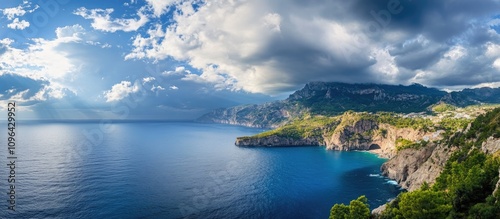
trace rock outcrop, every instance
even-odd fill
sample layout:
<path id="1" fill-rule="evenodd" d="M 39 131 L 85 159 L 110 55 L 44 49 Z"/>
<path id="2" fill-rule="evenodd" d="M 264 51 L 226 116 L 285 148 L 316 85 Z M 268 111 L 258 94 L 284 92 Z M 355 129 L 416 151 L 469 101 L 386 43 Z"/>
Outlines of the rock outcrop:
<path id="1" fill-rule="evenodd" d="M 431 185 L 432 185 L 441 172 L 452 153 L 458 149 L 457 147 L 448 147 L 447 145 L 431 143 L 431 144 L 423 148 L 417 150 L 413 149 L 408 149 L 400 151 L 396 156 L 382 165 L 381 170 L 383 175 L 395 180 L 401 187 L 410 191 L 418 189 L 425 181 Z M 494 154 L 500 151 L 500 139 L 491 137 L 490 137 L 481 145 L 481 150 L 485 153 L 490 154 Z"/>
<path id="2" fill-rule="evenodd" d="M 433 184 L 443 169 L 447 161 L 456 149 L 455 147 L 448 148 L 448 146 L 434 143 L 430 143 L 427 146 L 420 149 L 406 149 L 401 151 L 395 156 L 393 158 L 382 165 L 381 170 L 383 175 L 395 180 L 403 188 L 409 191 L 417 190 L 425 182 Z"/>
<path id="3" fill-rule="evenodd" d="M 399 138 L 403 138 L 415 142 L 426 140 L 426 141 L 439 139 L 440 137 L 439 133 L 428 133 L 423 131 L 410 128 L 397 128 L 388 124 L 381 123 L 381 124 L 371 120 L 361 120 L 352 125 L 344 126 L 340 131 L 338 128 L 334 134 L 325 138 L 325 142 L 327 149 L 347 151 L 358 150 L 365 150 L 373 152 L 384 158 L 393 158 L 396 154 L 396 140 Z"/>
<path id="4" fill-rule="evenodd" d="M 335 129 L 334 134 L 330 136 L 326 136 L 325 141 L 327 149 L 344 151 L 359 150 L 368 150 L 371 148 L 380 148 L 380 146 L 373 143 L 374 134 L 379 128 L 378 123 L 372 120 L 360 120 L 355 122 L 352 125 L 340 126 Z"/>
<path id="5" fill-rule="evenodd" d="M 491 154 L 497 154 L 500 149 L 500 138 L 489 137 L 486 141 L 482 143 L 481 149 L 483 152 Z M 499 191 L 500 189 L 500 168 L 499 170 L 499 179 L 495 187 L 493 194 L 500 195 Z"/>
<path id="6" fill-rule="evenodd" d="M 484 153 L 494 154 L 500 150 L 500 138 L 495 138 L 491 136 L 482 144 L 481 149 Z"/>

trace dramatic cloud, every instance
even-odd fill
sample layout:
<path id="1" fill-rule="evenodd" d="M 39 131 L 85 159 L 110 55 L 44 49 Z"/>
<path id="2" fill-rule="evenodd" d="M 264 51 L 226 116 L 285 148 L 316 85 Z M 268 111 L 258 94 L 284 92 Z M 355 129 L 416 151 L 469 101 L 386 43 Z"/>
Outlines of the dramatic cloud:
<path id="1" fill-rule="evenodd" d="M 0 42 L 5 51 L 0 58 L 0 72 L 10 71 L 20 75 L 37 79 L 61 79 L 65 77 L 69 74 L 74 73 L 78 68 L 68 55 L 68 54 L 60 50 L 60 47 L 69 43 L 81 41 L 85 30 L 79 25 L 74 25 L 58 28 L 56 30 L 57 39 L 49 40 L 38 38 L 32 39 L 34 44 L 29 44 L 27 48 L 23 49 L 16 48 L 11 45 L 15 42 L 9 39 L 5 39 Z"/>
<path id="2" fill-rule="evenodd" d="M 415 82 L 442 87 L 486 83 L 500 80 L 495 63 L 497 59 L 486 54 L 487 48 L 499 46 L 499 33 L 493 28 L 498 25 L 496 16 L 500 10 L 500 2 L 491 0 L 484 1 L 480 4 L 464 0 L 456 1 L 407 1 L 403 0 L 371 1 L 317 1 L 313 2 L 287 1 L 237 1 L 215 0 L 194 7 L 189 1 L 176 4 L 176 11 L 171 24 L 155 25 L 146 34 L 138 33 L 133 42 L 134 49 L 125 59 L 141 59 L 164 60 L 170 58 L 187 63 L 201 73 L 169 71 L 164 75 L 184 75 L 184 80 L 212 84 L 219 89 L 243 90 L 252 92 L 273 93 L 292 90 L 309 81 L 321 80 L 351 82 L 401 83 L 406 84 Z M 171 2 L 154 5 L 156 15 L 163 13 Z M 464 55 L 454 58 L 459 47 Z M 467 80 L 466 75 L 473 75 L 472 80 Z"/>
<path id="3" fill-rule="evenodd" d="M 130 94 L 135 93 L 139 91 L 139 87 L 137 84 L 131 85 L 133 84 L 129 81 L 123 81 L 118 84 L 116 84 L 112 86 L 111 90 L 106 91 L 104 92 L 104 96 L 106 100 L 106 102 L 112 102 L 121 100 L 129 96 Z"/>
<path id="4" fill-rule="evenodd" d="M 83 7 L 77 9 L 74 14 L 84 17 L 83 18 L 92 20 L 92 27 L 97 30 L 108 32 L 125 31 L 125 32 L 136 31 L 141 27 L 146 24 L 149 20 L 145 14 L 143 13 L 143 9 L 140 9 L 137 14 L 140 17 L 137 19 L 131 18 L 127 19 L 123 18 L 117 18 L 113 19 L 110 15 L 115 10 L 111 8 L 105 9 L 92 9 L 90 10 Z"/>
<path id="5" fill-rule="evenodd" d="M 0 89 L 0 102 L 4 102 L 6 100 L 14 101 L 20 105 L 27 106 L 31 106 L 39 103 L 43 101 L 51 100 L 60 99 L 67 95 L 72 93 L 71 91 L 57 84 L 52 84 L 48 81 L 44 80 L 35 80 L 31 78 L 18 75 L 14 74 L 7 73 L 0 75 L 0 87 L 3 89 Z"/>
<path id="6" fill-rule="evenodd" d="M 317 0 L 313 1 L 285 0 L 186 0 L 104 1 L 91 0 L 87 1 L 51 1 L 8 3 L 0 11 L 0 19 L 5 30 L 0 33 L 0 101 L 14 99 L 49 118 L 96 118 L 100 114 L 110 116 L 109 106 L 123 104 L 131 97 L 147 109 L 131 109 L 130 116 L 136 118 L 193 118 L 210 109 L 250 103 L 258 103 L 282 98 L 311 81 L 334 81 L 356 83 L 422 84 L 449 90 L 485 86 L 499 86 L 500 79 L 500 2 L 496 0 L 471 1 L 467 0 L 418 1 L 404 0 Z M 14 80 L 20 80 L 30 86 L 8 86 Z"/>

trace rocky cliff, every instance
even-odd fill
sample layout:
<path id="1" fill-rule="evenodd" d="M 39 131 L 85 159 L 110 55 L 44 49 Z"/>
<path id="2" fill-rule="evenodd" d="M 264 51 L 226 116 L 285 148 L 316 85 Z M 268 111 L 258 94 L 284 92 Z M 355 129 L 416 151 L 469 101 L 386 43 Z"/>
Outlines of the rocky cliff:
<path id="1" fill-rule="evenodd" d="M 382 165 L 381 170 L 383 175 L 395 180 L 403 188 L 409 191 L 412 191 L 421 187 L 421 185 L 425 182 L 432 184 L 439 175 L 451 155 L 457 148 L 455 147 L 448 148 L 448 146 L 434 143 L 431 143 L 425 147 L 418 149 L 406 149 L 401 151 L 391 159 Z"/>
<path id="2" fill-rule="evenodd" d="M 489 117 L 485 118 L 480 115 L 477 120 L 467 126 L 465 130 L 457 132 L 448 139 L 441 141 L 431 143 L 425 147 L 418 149 L 407 149 L 400 151 L 393 158 L 382 165 L 381 170 L 383 175 L 395 180 L 405 189 L 412 191 L 418 189 L 425 182 L 432 185 L 440 174 L 448 160 L 454 152 L 458 150 L 466 144 L 473 145 L 480 143 L 477 147 L 484 153 L 498 155 L 500 148 L 500 128 L 498 128 L 500 117 L 500 107 L 484 115 Z M 472 146 L 470 150 L 476 147 Z"/>
<path id="3" fill-rule="evenodd" d="M 399 127 L 378 121 L 377 117 L 371 114 L 364 114 L 349 112 L 341 116 L 322 126 L 316 128 L 309 132 L 301 130 L 301 125 L 294 124 L 285 126 L 275 131 L 255 136 L 250 136 L 240 137 L 236 139 L 235 145 L 240 146 L 266 146 L 270 147 L 289 146 L 324 146 L 330 150 L 350 151 L 357 150 L 365 150 L 373 152 L 384 158 L 391 158 L 395 156 L 397 151 L 397 147 L 396 143 L 398 139 L 404 139 L 410 142 L 415 142 L 437 140 L 441 138 L 440 131 L 423 131 L 422 129 L 407 127 Z"/>

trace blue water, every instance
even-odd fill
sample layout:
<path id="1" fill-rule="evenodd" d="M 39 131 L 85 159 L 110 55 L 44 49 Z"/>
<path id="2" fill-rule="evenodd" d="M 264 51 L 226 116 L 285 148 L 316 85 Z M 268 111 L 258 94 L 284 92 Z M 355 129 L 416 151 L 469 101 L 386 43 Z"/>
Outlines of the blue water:
<path id="1" fill-rule="evenodd" d="M 255 148 L 242 148 L 234 146 L 234 140 L 238 136 L 255 134 L 262 130 L 223 125 L 186 123 L 114 123 L 108 126 L 101 126 L 97 123 L 21 123 L 17 126 L 16 197 L 16 213 L 7 211 L 7 201 L 1 201 L 0 218 L 224 218 L 327 218 L 332 205 L 336 203 L 347 203 L 361 195 L 366 195 L 372 208 L 384 203 L 398 194 L 400 189 L 378 174 L 380 165 L 385 161 L 371 154 L 362 152 L 342 152 L 328 151 L 321 147 Z M 0 172 L 0 200 L 8 200 L 7 170 L 7 150 L 3 148 L 0 152 L 1 167 Z M 6 148 L 6 133 L 0 135 L 0 146 Z"/>

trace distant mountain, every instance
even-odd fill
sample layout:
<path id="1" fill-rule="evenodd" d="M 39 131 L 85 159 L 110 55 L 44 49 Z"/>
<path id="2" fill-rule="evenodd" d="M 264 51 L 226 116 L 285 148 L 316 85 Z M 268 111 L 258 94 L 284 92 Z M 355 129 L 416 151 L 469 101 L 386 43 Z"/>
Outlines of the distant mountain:
<path id="1" fill-rule="evenodd" d="M 263 128 L 273 128 L 281 126 L 293 118 L 299 117 L 305 113 L 320 115 L 338 115 L 350 110 L 357 111 L 376 112 L 381 111 L 401 113 L 421 112 L 426 110 L 432 105 L 443 102 L 462 107 L 465 106 L 486 103 L 500 103 L 500 88 L 488 88 L 468 89 L 458 92 L 449 93 L 417 84 L 413 84 L 408 86 L 400 85 L 366 84 L 352 84 L 333 82 L 310 82 L 303 88 L 293 93 L 285 100 L 272 102 L 259 105 L 246 105 L 233 107 L 225 109 L 218 109 L 204 115 L 197 120 L 201 122 L 211 122 Z"/>
<path id="2" fill-rule="evenodd" d="M 483 104 L 487 103 L 492 104 L 500 103 L 500 88 L 478 88 L 476 89 L 465 89 L 461 91 L 457 92 L 452 92 L 443 97 L 443 102 L 445 102 L 453 105 L 462 107 L 472 105 L 479 104 Z"/>
<path id="3" fill-rule="evenodd" d="M 237 106 L 225 109 L 225 108 L 215 110 L 200 117 L 197 121 L 202 122 L 227 124 L 247 126 L 247 127 L 266 128 L 276 128 L 286 123 L 291 118 L 297 117 L 308 111 L 303 105 L 295 101 L 281 100 L 283 101 L 276 101 L 258 105 L 258 104 Z"/>
<path id="4" fill-rule="evenodd" d="M 428 88 L 419 84 L 414 84 L 409 86 L 397 85 L 363 84 L 356 84 L 316 82 L 313 82 L 308 84 L 302 89 L 292 94 L 287 100 L 290 101 L 297 101 L 310 110 L 313 114 L 332 115 L 337 115 L 348 110 L 373 112 L 382 111 L 386 111 L 402 113 L 418 112 L 425 111 L 427 107 L 437 102 L 448 93 L 432 88 Z"/>

